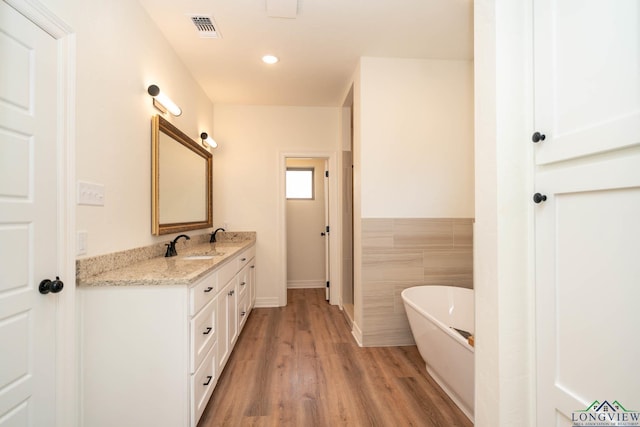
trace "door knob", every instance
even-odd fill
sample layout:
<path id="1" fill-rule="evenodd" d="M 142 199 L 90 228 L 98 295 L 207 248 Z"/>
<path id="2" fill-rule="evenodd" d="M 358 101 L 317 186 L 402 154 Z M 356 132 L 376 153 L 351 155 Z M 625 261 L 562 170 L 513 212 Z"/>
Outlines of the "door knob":
<path id="1" fill-rule="evenodd" d="M 39 292 L 42 294 L 54 293 L 58 293 L 63 290 L 64 284 L 57 275 L 56 279 L 52 281 L 48 279 L 42 280 L 39 285 Z"/>
<path id="2" fill-rule="evenodd" d="M 540 193 L 535 193 L 533 196 L 533 201 L 537 204 L 538 204 L 547 200 L 547 196 Z"/>

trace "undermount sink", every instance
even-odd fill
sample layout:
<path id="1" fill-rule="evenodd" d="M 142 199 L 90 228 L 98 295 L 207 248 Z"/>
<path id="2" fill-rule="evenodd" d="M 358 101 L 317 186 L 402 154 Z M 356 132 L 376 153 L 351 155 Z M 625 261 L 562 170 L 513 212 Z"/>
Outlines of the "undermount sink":
<path id="1" fill-rule="evenodd" d="M 183 257 L 183 260 L 206 260 L 214 258 L 214 255 L 190 255 L 192 256 L 187 256 Z"/>
<path id="2" fill-rule="evenodd" d="M 220 256 L 224 255 L 224 252 L 212 251 L 208 251 L 206 252 L 196 253 L 189 255 L 183 257 L 184 260 L 206 260 L 214 258 L 216 256 Z"/>

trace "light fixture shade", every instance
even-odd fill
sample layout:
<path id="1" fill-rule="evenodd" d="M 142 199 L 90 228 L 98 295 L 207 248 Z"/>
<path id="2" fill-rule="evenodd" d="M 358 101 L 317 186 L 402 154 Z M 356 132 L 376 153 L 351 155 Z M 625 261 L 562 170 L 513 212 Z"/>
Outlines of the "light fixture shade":
<path id="1" fill-rule="evenodd" d="M 154 101 L 154 106 L 163 112 L 168 112 L 175 116 L 180 116 L 182 112 L 181 108 L 167 96 L 167 95 L 160 91 L 159 87 L 156 85 L 150 85 L 148 88 L 148 93 L 153 97 Z M 160 106 L 156 105 L 160 103 Z"/>
<path id="2" fill-rule="evenodd" d="M 200 136 L 201 137 L 203 146 L 207 147 L 216 148 L 218 147 L 218 145 L 214 139 L 209 136 L 206 132 L 202 132 Z"/>

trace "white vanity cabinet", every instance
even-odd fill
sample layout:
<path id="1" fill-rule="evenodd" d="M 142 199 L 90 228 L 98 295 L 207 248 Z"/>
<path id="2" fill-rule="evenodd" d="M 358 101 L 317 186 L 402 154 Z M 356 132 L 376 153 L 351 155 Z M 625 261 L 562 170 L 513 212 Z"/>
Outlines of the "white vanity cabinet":
<path id="1" fill-rule="evenodd" d="M 227 362 L 233 347 L 238 337 L 239 333 L 245 321 L 238 318 L 246 319 L 255 301 L 255 290 L 252 294 L 249 290 L 252 283 L 250 278 L 256 275 L 250 276 L 244 273 L 250 270 L 255 271 L 255 247 L 250 247 L 238 255 L 234 266 L 234 270 L 237 274 L 228 280 L 224 286 L 218 296 L 217 303 L 218 335 L 218 368 L 221 372 Z M 251 307 L 247 304 L 250 300 L 248 295 L 254 295 Z"/>
<path id="2" fill-rule="evenodd" d="M 81 425 L 93 427 L 195 427 L 212 394 L 220 373 L 233 347 L 239 331 L 237 322 L 239 281 L 249 254 L 253 260 L 255 250 L 253 245 L 217 267 L 191 285 L 105 285 L 81 286 L 79 294 L 81 323 L 82 397 Z"/>

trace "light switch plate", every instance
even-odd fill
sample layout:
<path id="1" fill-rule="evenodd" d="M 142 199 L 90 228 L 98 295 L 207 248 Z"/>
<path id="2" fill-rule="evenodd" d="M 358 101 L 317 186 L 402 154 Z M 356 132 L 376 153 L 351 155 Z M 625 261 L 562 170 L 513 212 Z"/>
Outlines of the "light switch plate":
<path id="1" fill-rule="evenodd" d="M 104 185 L 100 184 L 78 181 L 78 186 L 77 203 L 81 205 L 104 206 L 105 202 L 105 189 Z"/>

